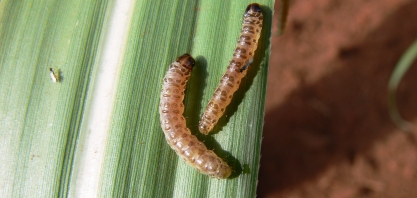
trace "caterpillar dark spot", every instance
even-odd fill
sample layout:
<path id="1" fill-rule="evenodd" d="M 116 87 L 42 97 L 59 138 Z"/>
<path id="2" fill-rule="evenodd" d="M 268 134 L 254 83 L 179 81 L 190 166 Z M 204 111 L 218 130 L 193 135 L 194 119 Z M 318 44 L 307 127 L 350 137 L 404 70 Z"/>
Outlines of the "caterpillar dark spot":
<path id="1" fill-rule="evenodd" d="M 228 164 L 216 155 L 212 150 L 208 150 L 207 147 L 194 136 L 187 127 L 185 119 L 182 115 L 184 111 L 184 106 L 182 102 L 184 98 L 184 92 L 193 67 L 196 61 L 188 54 L 184 54 L 171 64 L 163 80 L 159 109 L 161 126 L 164 132 L 165 136 L 167 142 L 174 151 L 191 166 L 203 173 L 215 178 L 222 179 L 229 177 L 232 171 Z"/>
<path id="2" fill-rule="evenodd" d="M 248 5 L 244 14 L 242 23 L 241 34 L 238 38 L 238 42 L 231 61 L 217 88 L 204 113 L 199 124 L 199 129 L 201 133 L 208 134 L 217 123 L 224 113 L 224 111 L 231 101 L 233 95 L 238 88 L 242 78 L 246 75 L 247 69 L 252 62 L 255 51 L 257 47 L 260 34 L 262 29 L 263 15 L 259 4 L 255 3 Z"/>

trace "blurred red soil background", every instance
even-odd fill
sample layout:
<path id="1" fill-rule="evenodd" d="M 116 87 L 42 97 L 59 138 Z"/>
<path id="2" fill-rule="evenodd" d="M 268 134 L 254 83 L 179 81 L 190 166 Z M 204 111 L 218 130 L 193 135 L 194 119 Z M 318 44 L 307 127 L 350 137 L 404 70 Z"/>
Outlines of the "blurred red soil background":
<path id="1" fill-rule="evenodd" d="M 417 0 L 308 0 L 291 0 L 289 14 L 284 35 L 272 37 L 272 50 L 268 80 L 265 122 L 263 135 L 261 163 L 257 193 L 258 197 L 335 197 L 339 198 L 362 197 L 396 197 L 417 197 L 417 132 L 405 133 L 395 126 L 390 119 L 387 107 L 387 87 L 389 79 L 395 65 L 401 56 L 417 37 Z M 397 94 L 400 114 L 417 127 L 417 63 L 414 63 L 400 84 Z M 280 0 L 276 0 L 273 35 L 277 32 Z"/>

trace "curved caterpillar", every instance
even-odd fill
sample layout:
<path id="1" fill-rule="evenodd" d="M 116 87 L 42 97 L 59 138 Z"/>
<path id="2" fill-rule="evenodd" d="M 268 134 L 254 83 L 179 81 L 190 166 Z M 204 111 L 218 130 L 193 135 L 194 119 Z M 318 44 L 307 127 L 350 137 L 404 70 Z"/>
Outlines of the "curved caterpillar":
<path id="1" fill-rule="evenodd" d="M 246 74 L 248 66 L 252 63 L 254 54 L 258 44 L 258 40 L 262 29 L 263 15 L 259 4 L 255 3 L 248 5 L 244 14 L 243 17 L 241 33 L 238 40 L 233 56 L 225 73 L 220 81 L 220 83 L 214 93 L 212 98 L 208 104 L 199 124 L 199 129 L 201 133 L 208 134 L 213 128 L 224 113 L 226 108 L 231 102 L 233 94 L 239 87 L 241 80 Z"/>
<path id="2" fill-rule="evenodd" d="M 164 132 L 166 140 L 172 149 L 191 166 L 203 173 L 215 178 L 222 179 L 229 177 L 232 171 L 228 164 L 221 159 L 212 151 L 207 149 L 206 146 L 195 137 L 186 126 L 186 122 L 183 116 L 184 106 L 182 102 L 184 98 L 184 91 L 192 69 L 196 61 L 188 54 L 184 54 L 171 64 L 163 80 L 159 109 L 161 126 Z"/>

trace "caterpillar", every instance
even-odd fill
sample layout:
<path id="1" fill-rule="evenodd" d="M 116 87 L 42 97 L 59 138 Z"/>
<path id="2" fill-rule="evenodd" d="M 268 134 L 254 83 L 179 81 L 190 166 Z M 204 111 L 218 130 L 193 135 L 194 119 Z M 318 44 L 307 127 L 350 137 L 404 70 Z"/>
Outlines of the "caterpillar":
<path id="1" fill-rule="evenodd" d="M 241 80 L 246 74 L 248 66 L 252 63 L 255 51 L 257 47 L 260 34 L 262 29 L 263 15 L 259 4 L 253 3 L 248 5 L 243 16 L 241 33 L 238 39 L 237 45 L 234 51 L 233 57 L 229 64 L 225 73 L 222 77 L 218 86 L 214 93 L 212 98 L 209 102 L 199 124 L 199 129 L 201 133 L 208 134 L 213 128 L 224 113 L 226 108 L 230 103 L 235 92 L 239 87 Z"/>
<path id="2" fill-rule="evenodd" d="M 208 150 L 206 146 L 195 137 L 186 126 L 186 122 L 184 116 L 182 115 L 184 111 L 184 106 L 182 102 L 184 98 L 184 93 L 186 85 L 191 73 L 191 71 L 195 64 L 195 60 L 188 54 L 184 54 L 176 59 L 176 61 L 171 64 L 163 80 L 162 91 L 161 90 L 159 109 L 161 126 L 165 135 L 166 141 L 177 154 L 191 166 L 195 168 L 202 173 L 220 179 L 224 179 L 230 176 L 232 171 L 228 164 L 216 155 L 212 150 Z"/>
<path id="3" fill-rule="evenodd" d="M 51 67 L 50 69 L 49 67 L 50 75 L 50 76 L 53 82 L 59 82 L 60 78 L 59 80 L 59 70 L 57 70 L 56 74 Z"/>

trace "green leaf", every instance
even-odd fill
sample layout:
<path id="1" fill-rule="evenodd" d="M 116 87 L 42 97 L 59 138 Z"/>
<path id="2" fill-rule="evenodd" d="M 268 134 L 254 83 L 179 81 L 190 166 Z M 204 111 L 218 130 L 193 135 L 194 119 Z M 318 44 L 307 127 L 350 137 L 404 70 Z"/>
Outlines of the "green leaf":
<path id="1" fill-rule="evenodd" d="M 4 155 L 0 158 L 1 194 L 5 197 L 95 196 L 104 197 L 116 196 L 159 197 L 255 197 L 259 165 L 269 55 L 273 0 L 258 1 L 264 12 L 264 25 L 255 58 L 224 116 L 215 128 L 213 135 L 207 136 L 199 134 L 197 127 L 200 116 L 216 87 L 232 56 L 240 30 L 243 12 L 250 1 L 221 1 L 217 0 L 183 1 L 60 1 L 56 0 L 32 1 L 2 0 L 0 4 L 0 117 L 0 147 Z M 184 53 L 190 53 L 197 61 L 187 88 L 185 101 L 187 125 L 196 136 L 230 164 L 235 171 L 232 178 L 224 180 L 214 179 L 200 173 L 183 162 L 167 144 L 159 124 L 158 106 L 162 79 L 170 63 Z M 60 71 L 60 83 L 53 83 L 49 78 L 49 67 Z"/>
<path id="2" fill-rule="evenodd" d="M 417 57 L 417 39 L 406 51 L 402 56 L 398 62 L 389 81 L 388 88 L 388 106 L 392 121 L 400 128 L 405 131 L 411 131 L 412 127 L 412 124 L 404 120 L 403 119 L 400 114 L 397 107 L 396 94 L 397 89 L 399 84 L 401 80 Z"/>
<path id="3" fill-rule="evenodd" d="M 119 88 L 114 112 L 104 170 L 109 171 L 103 179 L 101 196 L 116 195 L 150 197 L 250 197 L 255 195 L 259 164 L 261 135 L 263 122 L 266 78 L 269 55 L 269 43 L 273 3 L 259 2 L 264 6 L 265 24 L 256 59 L 227 112 L 225 119 L 221 119 L 215 135 L 207 137 L 199 135 L 197 128 L 199 117 L 217 85 L 231 58 L 240 31 L 242 15 L 249 2 L 236 3 L 205 1 L 196 2 L 191 1 L 171 7 L 172 2 L 159 4 L 147 3 L 136 5 L 133 23 L 147 22 L 167 25 L 148 26 L 148 23 L 131 30 L 130 39 L 121 74 Z M 224 180 L 213 179 L 201 174 L 184 163 L 166 143 L 159 124 L 158 103 L 162 79 L 169 65 L 178 56 L 188 51 L 197 59 L 197 65 L 193 71 L 186 93 L 186 111 L 187 125 L 206 145 L 233 165 L 234 170 L 238 172 L 235 178 Z M 241 174 L 242 165 L 249 165 L 250 174 Z M 145 13 L 165 13 L 152 16 Z"/>
<path id="4" fill-rule="evenodd" d="M 0 3 L 0 96 L 0 148 L 3 153 L 0 164 L 1 176 L 1 195 L 5 197 L 49 197 L 67 194 L 70 180 L 72 176 L 73 161 L 78 140 L 81 133 L 80 128 L 85 110 L 86 98 L 90 84 L 90 79 L 99 48 L 99 42 L 103 28 L 104 17 L 108 8 L 108 1 L 23 1 L 5 0 Z M 62 79 L 61 83 L 53 83 L 49 76 L 49 67 L 61 70 Z"/>

